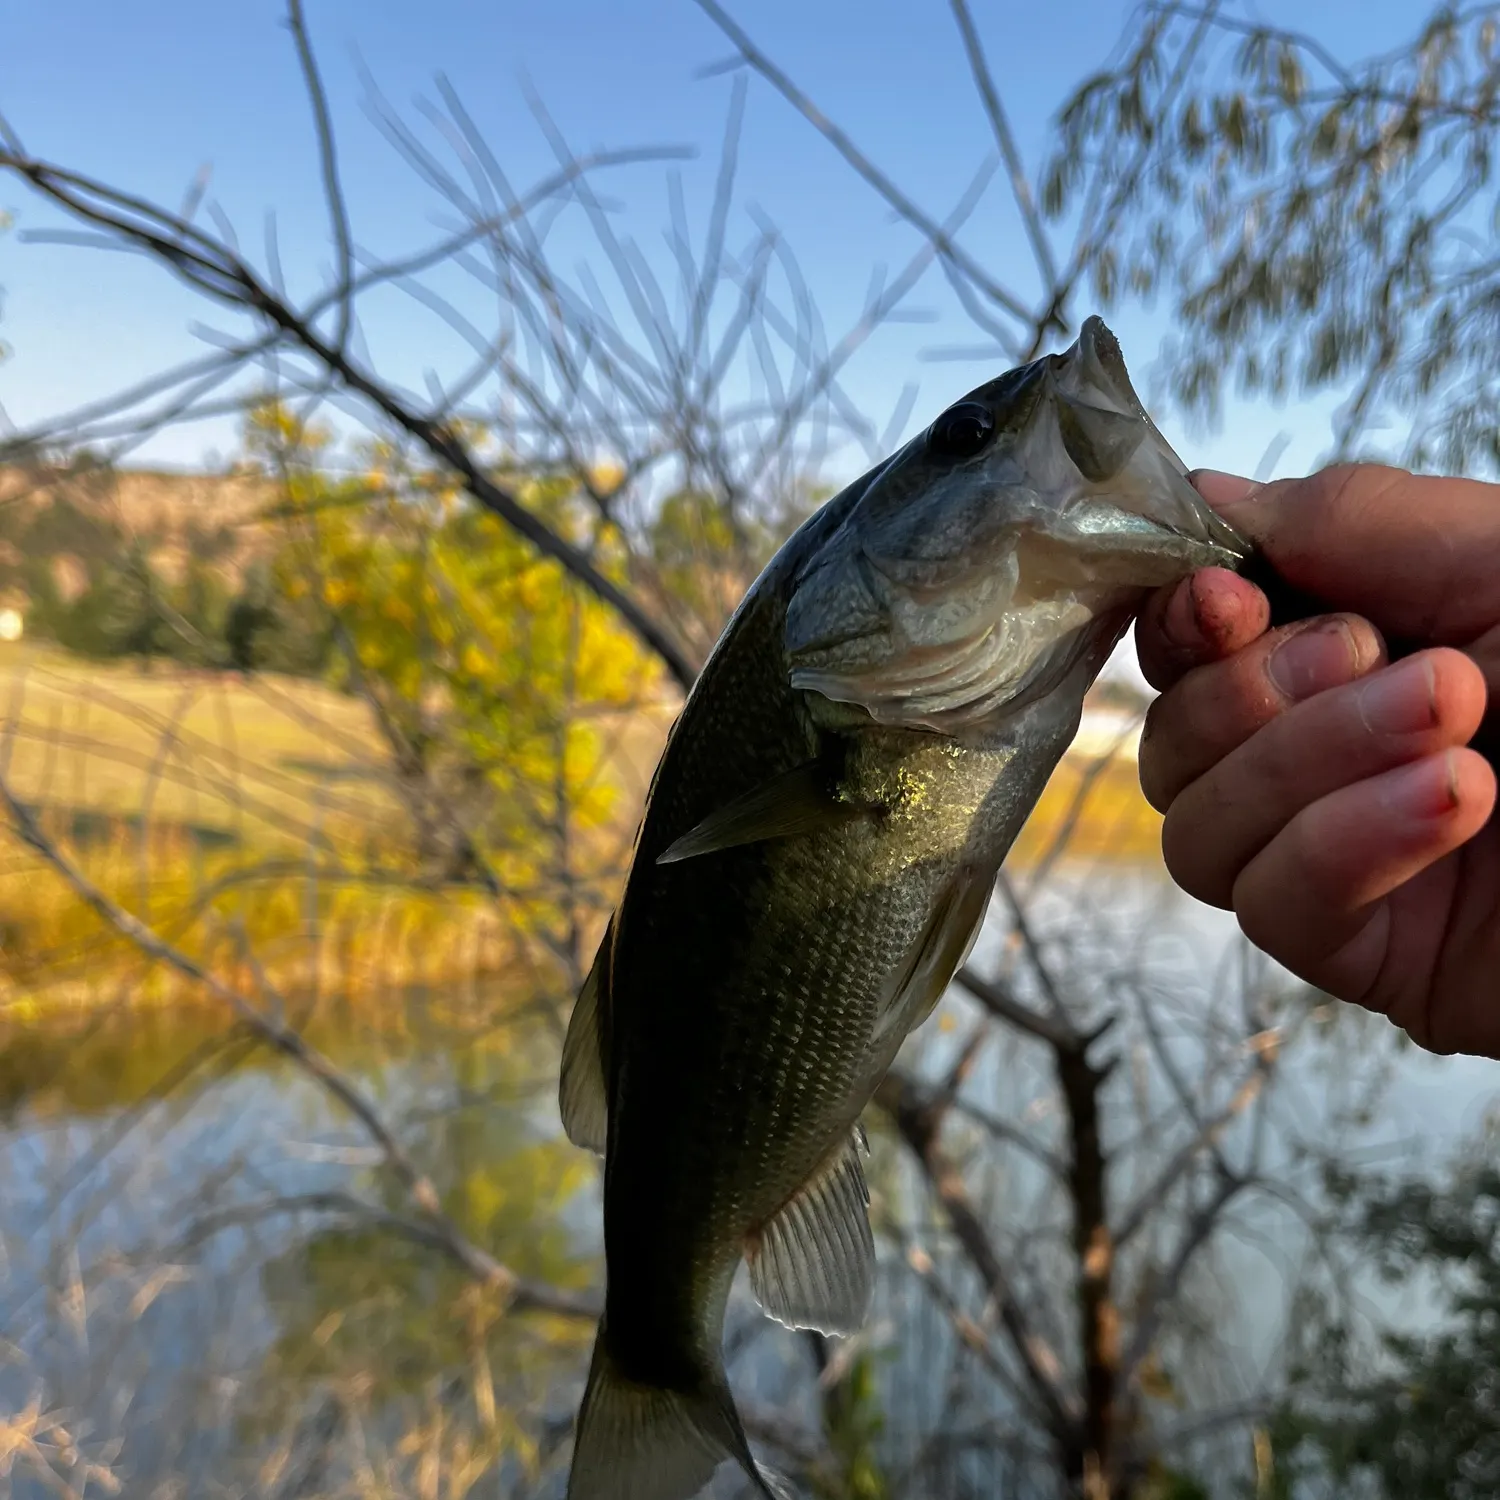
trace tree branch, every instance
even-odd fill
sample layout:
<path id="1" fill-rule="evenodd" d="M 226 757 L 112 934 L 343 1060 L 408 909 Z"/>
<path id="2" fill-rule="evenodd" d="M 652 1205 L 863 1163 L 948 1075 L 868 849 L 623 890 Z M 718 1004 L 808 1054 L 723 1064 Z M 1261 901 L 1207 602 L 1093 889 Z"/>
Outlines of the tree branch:
<path id="1" fill-rule="evenodd" d="M 955 975 L 956 980 L 997 1019 L 1055 1048 L 1063 1048 L 1073 1045 L 1077 1039 L 1073 1032 L 1050 1018 L 1033 1010 L 1013 997 L 999 982 L 985 978 L 967 965 Z"/>
<path id="2" fill-rule="evenodd" d="M 79 218 L 98 225 L 157 259 L 205 296 L 255 315 L 318 362 L 340 387 L 360 396 L 461 479 L 471 497 L 563 567 L 617 613 L 686 691 L 695 679 L 697 669 L 676 640 L 629 594 L 598 570 L 583 552 L 536 517 L 510 492 L 490 478 L 457 434 L 446 424 L 423 417 L 365 371 L 260 279 L 229 245 L 213 240 L 163 209 L 51 164 L 5 150 L 0 151 L 0 168 L 22 177 L 44 196 Z"/>
<path id="3" fill-rule="evenodd" d="M 288 1195 L 232 1206 L 205 1214 L 190 1225 L 180 1241 L 181 1249 L 192 1249 L 217 1233 L 274 1216 L 308 1213 L 323 1215 L 338 1214 L 369 1222 L 376 1227 L 443 1254 L 468 1273 L 474 1273 L 468 1258 L 457 1250 L 454 1239 L 427 1219 L 396 1213 L 346 1192 L 332 1190 Z M 510 1285 L 508 1307 L 512 1312 L 538 1311 L 596 1321 L 603 1311 L 597 1300 L 564 1292 L 546 1284 L 518 1277 Z"/>
<path id="4" fill-rule="evenodd" d="M 247 1029 L 293 1062 L 354 1116 L 380 1148 L 382 1156 L 422 1215 L 431 1236 L 472 1275 L 511 1298 L 521 1286 L 520 1278 L 471 1241 L 444 1213 L 434 1184 L 413 1162 L 371 1102 L 329 1059 L 281 1020 L 268 1016 L 241 994 L 216 979 L 195 960 L 161 938 L 97 887 L 42 831 L 31 811 L 16 797 L 6 777 L 0 771 L 0 799 L 9 815 L 17 836 L 59 874 L 82 902 L 147 956 L 192 979 L 234 1012 Z"/>
<path id="5" fill-rule="evenodd" d="M 342 352 L 347 344 L 353 316 L 353 255 L 349 219 L 340 181 L 334 132 L 325 90 L 306 29 L 302 0 L 288 0 L 288 25 L 292 34 L 314 118 L 325 197 L 330 216 L 337 257 L 336 284 L 340 290 L 338 319 L 334 347 Z"/>
<path id="6" fill-rule="evenodd" d="M 975 1208 L 959 1170 L 943 1152 L 940 1140 L 942 1111 L 935 1111 L 908 1080 L 890 1073 L 876 1092 L 876 1100 L 889 1114 L 926 1175 L 930 1187 L 944 1211 L 950 1227 L 995 1304 L 999 1319 L 1049 1431 L 1061 1442 L 1072 1428 L 1073 1419 L 1060 1361 L 1050 1346 L 1031 1330 L 1020 1299 Z"/>
<path id="7" fill-rule="evenodd" d="M 1058 314 L 1054 304 L 1059 285 L 1055 258 L 1032 193 L 1014 137 L 966 0 L 951 0 L 951 6 L 960 31 L 975 84 L 1009 174 L 1013 194 L 1044 282 L 1052 325 L 1061 333 L 1067 332 L 1067 324 Z"/>
<path id="8" fill-rule="evenodd" d="M 942 226 L 920 208 L 858 149 L 845 132 L 821 113 L 814 103 L 752 40 L 716 0 L 697 0 L 700 7 L 734 44 L 746 63 L 759 73 L 821 133 L 857 173 L 874 188 L 900 216 L 915 227 L 933 244 L 939 255 L 965 277 L 984 296 L 1029 328 L 1034 316 L 1021 300 L 997 283 L 984 268 L 956 244 Z"/>
<path id="9" fill-rule="evenodd" d="M 1183 1145 L 1149 1186 L 1143 1190 L 1121 1220 L 1114 1237 L 1116 1249 L 1124 1247 L 1141 1231 L 1200 1154 L 1216 1144 L 1227 1126 L 1247 1108 L 1261 1092 L 1274 1065 L 1275 1048 L 1273 1032 L 1270 1041 L 1256 1047 L 1256 1059 L 1253 1069 L 1226 1105 L 1199 1126 L 1190 1140 Z"/>

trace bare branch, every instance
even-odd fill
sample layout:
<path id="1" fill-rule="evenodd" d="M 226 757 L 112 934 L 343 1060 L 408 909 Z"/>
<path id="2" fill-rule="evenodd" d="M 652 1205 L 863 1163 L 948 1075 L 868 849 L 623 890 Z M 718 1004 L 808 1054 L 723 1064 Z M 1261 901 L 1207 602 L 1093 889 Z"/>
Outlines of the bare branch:
<path id="1" fill-rule="evenodd" d="M 1225 1130 L 1261 1093 L 1274 1065 L 1277 1035 L 1273 1032 L 1250 1040 L 1256 1055 L 1252 1070 L 1224 1107 L 1201 1123 L 1193 1135 L 1170 1159 L 1150 1185 L 1144 1189 L 1124 1215 L 1114 1236 L 1116 1249 L 1124 1247 L 1142 1230 L 1203 1151 L 1216 1145 Z"/>
<path id="2" fill-rule="evenodd" d="M 430 1219 L 399 1214 L 347 1192 L 331 1190 L 282 1196 L 236 1205 L 207 1213 L 188 1226 L 178 1246 L 182 1253 L 196 1248 L 206 1240 L 229 1229 L 260 1222 L 275 1216 L 308 1214 L 345 1216 L 444 1254 L 469 1275 L 475 1272 L 469 1257 L 460 1250 L 453 1236 L 434 1225 Z M 512 1312 L 538 1311 L 596 1321 L 603 1310 L 596 1300 L 562 1291 L 546 1284 L 518 1277 L 509 1286 L 508 1307 Z"/>
<path id="3" fill-rule="evenodd" d="M 1055 304 L 1059 285 L 1057 268 L 1048 237 L 1030 187 L 1020 155 L 966 0 L 950 0 L 962 38 L 974 80 L 1010 177 L 1012 191 L 1043 279 L 1052 324 L 1060 334 L 1068 329 Z"/>
<path id="4" fill-rule="evenodd" d="M 973 1204 L 962 1175 L 940 1147 L 941 1116 L 901 1075 L 888 1075 L 877 1091 L 876 1099 L 892 1118 L 925 1173 L 929 1186 L 943 1208 L 949 1224 L 997 1308 L 999 1319 L 1049 1431 L 1061 1442 L 1072 1426 L 1073 1416 L 1060 1361 L 1046 1341 L 1032 1331 L 1019 1296 Z"/>
<path id="5" fill-rule="evenodd" d="M 80 901 L 150 958 L 183 974 L 231 1009 L 247 1029 L 294 1062 L 356 1118 L 381 1149 L 387 1163 L 446 1250 L 474 1276 L 510 1295 L 520 1284 L 515 1274 L 466 1238 L 442 1210 L 435 1186 L 408 1156 L 372 1103 L 332 1062 L 283 1021 L 269 1017 L 238 992 L 220 982 L 196 961 L 170 944 L 107 896 L 43 833 L 31 811 L 16 797 L 8 781 L 0 776 L 0 799 L 10 816 L 16 835 L 63 878 Z"/>
<path id="6" fill-rule="evenodd" d="M 1224 1209 L 1248 1185 L 1247 1180 L 1234 1173 L 1221 1173 L 1215 1191 L 1197 1210 L 1184 1228 L 1175 1251 L 1167 1266 L 1157 1273 L 1145 1304 L 1138 1313 L 1135 1327 L 1119 1366 L 1119 1378 L 1121 1386 L 1128 1386 L 1155 1342 L 1167 1310 L 1177 1296 L 1185 1276 L 1197 1255 L 1220 1222 Z"/>
<path id="7" fill-rule="evenodd" d="M 955 975 L 956 980 L 997 1019 L 1038 1040 L 1044 1041 L 1055 1048 L 1065 1048 L 1076 1043 L 1076 1034 L 1048 1017 L 1032 1010 L 1014 997 L 999 981 L 985 979 L 968 965 Z"/>
<path id="8" fill-rule="evenodd" d="M 901 217 L 918 229 L 936 249 L 937 253 L 983 295 L 1029 329 L 1034 316 L 1020 299 L 996 282 L 984 268 L 956 244 L 947 231 L 919 207 L 857 148 L 845 132 L 827 118 L 715 0 L 697 0 L 698 4 L 735 45 L 747 63 L 771 83 L 838 151 L 853 169 L 879 193 Z"/>
<path id="9" fill-rule="evenodd" d="M 341 353 L 347 345 L 353 314 L 353 253 L 348 215 L 339 176 L 334 132 L 326 95 L 305 25 L 302 0 L 288 0 L 288 20 L 313 113 L 326 203 L 329 211 L 337 256 L 336 283 L 340 291 L 338 320 L 333 346 Z"/>
<path id="10" fill-rule="evenodd" d="M 210 297 L 253 314 L 318 361 L 342 387 L 362 397 L 461 479 L 469 494 L 610 605 L 686 691 L 696 677 L 696 668 L 673 637 L 645 612 L 638 601 L 598 570 L 586 555 L 530 512 L 514 495 L 490 478 L 452 427 L 422 417 L 317 330 L 258 277 L 230 247 L 209 238 L 165 210 L 48 163 L 2 151 L 0 166 L 27 180 L 38 192 L 80 218 L 98 224 L 153 255 L 189 284 Z"/>

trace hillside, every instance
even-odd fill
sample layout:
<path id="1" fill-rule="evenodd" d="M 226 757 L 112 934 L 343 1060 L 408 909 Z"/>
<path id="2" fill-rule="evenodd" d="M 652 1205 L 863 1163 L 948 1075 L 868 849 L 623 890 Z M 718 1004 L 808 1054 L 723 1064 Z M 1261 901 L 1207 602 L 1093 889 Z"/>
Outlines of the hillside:
<path id="1" fill-rule="evenodd" d="M 159 578 L 179 580 L 192 557 L 215 566 L 230 584 L 238 581 L 248 563 L 268 549 L 268 539 L 255 521 L 275 496 L 272 484 L 248 471 L 215 474 L 144 469 L 110 470 L 84 467 L 0 466 L 0 602 L 24 612 L 44 568 L 61 599 L 73 599 L 86 587 L 92 571 L 120 557 L 122 549 L 138 547 Z"/>

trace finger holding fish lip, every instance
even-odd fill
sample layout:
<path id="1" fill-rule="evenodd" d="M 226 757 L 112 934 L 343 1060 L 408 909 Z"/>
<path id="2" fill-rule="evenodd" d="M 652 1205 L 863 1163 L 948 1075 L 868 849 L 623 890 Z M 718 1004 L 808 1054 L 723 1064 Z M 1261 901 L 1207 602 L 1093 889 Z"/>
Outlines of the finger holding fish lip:
<path id="1" fill-rule="evenodd" d="M 1266 631 L 1270 616 L 1268 600 L 1257 586 L 1224 567 L 1201 569 L 1185 579 L 1156 591 L 1146 602 L 1136 624 L 1137 655 L 1144 674 L 1153 687 L 1165 690 L 1194 668 L 1227 657 L 1250 643 Z"/>
<path id="2" fill-rule="evenodd" d="M 1486 698 L 1483 680 L 1474 664 L 1456 650 L 1440 648 L 1413 656 L 1342 687 L 1321 692 L 1277 716 L 1182 791 L 1169 808 L 1163 830 L 1163 854 L 1172 876 L 1183 889 L 1209 904 L 1230 908 L 1243 870 L 1308 808 L 1326 798 L 1407 764 L 1466 744 L 1482 720 Z"/>
<path id="3" fill-rule="evenodd" d="M 1336 614 L 1268 632 L 1223 660 L 1194 668 L 1151 704 L 1143 730 L 1139 766 L 1143 793 L 1154 808 L 1165 813 L 1183 789 L 1293 705 L 1326 690 L 1344 685 L 1385 664 L 1385 645 L 1372 625 L 1356 616 Z"/>

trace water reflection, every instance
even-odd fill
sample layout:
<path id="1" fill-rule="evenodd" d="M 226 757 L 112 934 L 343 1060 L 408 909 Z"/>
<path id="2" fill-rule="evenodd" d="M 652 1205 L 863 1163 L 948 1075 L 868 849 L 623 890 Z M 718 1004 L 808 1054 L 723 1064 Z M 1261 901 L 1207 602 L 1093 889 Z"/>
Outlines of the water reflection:
<path id="1" fill-rule="evenodd" d="M 0 1410 L 34 1415 L 39 1453 L 66 1450 L 46 1421 L 65 1409 L 74 1485 L 88 1462 L 142 1494 L 405 1492 L 555 1494 L 592 1328 L 577 1317 L 511 1315 L 456 1265 L 401 1229 L 412 1211 L 366 1140 L 303 1073 L 209 1009 L 125 1013 L 11 1032 L 0 1052 Z M 382 1007 L 321 1004 L 306 1018 L 308 1035 L 374 1095 L 465 1236 L 520 1274 L 579 1291 L 599 1284 L 596 1165 L 560 1138 L 555 1102 L 556 1017 L 493 984 L 464 1001 L 413 993 Z M 821 1407 L 814 1346 L 758 1317 L 740 1290 L 730 1321 L 731 1369 L 753 1432 L 818 1451 L 829 1420 L 847 1494 L 1024 1493 L 1036 1458 L 1009 1429 L 1016 1394 L 965 1347 L 950 1318 L 906 1268 L 919 1252 L 961 1304 L 984 1305 L 972 1271 L 947 1241 L 903 1150 L 875 1116 L 871 1179 L 884 1263 L 870 1329 L 844 1353 L 843 1407 Z M 1480 1122 L 1500 1083 L 1491 1064 L 1390 1050 L 1376 1027 L 1342 1016 L 1316 1021 L 1277 1077 L 1279 1127 L 1268 1135 L 1263 1171 L 1292 1187 L 1310 1172 L 1309 1143 L 1359 1157 L 1435 1158 Z M 1227 921 L 1176 896 L 1152 871 L 1055 871 L 1032 910 L 1040 942 L 1067 935 L 1072 1006 L 1145 984 L 1187 1070 L 1229 1014 L 1242 957 Z M 995 1149 L 995 1121 L 1059 1150 L 1050 1076 L 1030 1043 L 1004 1038 L 984 1051 L 965 1085 L 950 1137 L 988 1219 L 1007 1229 L 1044 1289 L 1068 1229 L 1065 1211 L 1033 1154 Z M 1246 1201 L 1194 1294 L 1218 1316 L 1211 1373 L 1169 1393 L 1179 1408 L 1254 1387 L 1272 1361 L 1309 1244 L 1300 1221 L 1266 1194 Z M 1159 1073 L 1136 1075 L 1123 1022 L 1109 1115 L 1117 1204 L 1126 1204 L 1181 1144 L 1166 1120 L 1169 1084 Z M 941 1077 L 964 1039 L 974 1007 L 955 994 L 902 1060 L 925 1077 Z M 1004 970 L 1016 943 L 1001 912 L 975 954 L 981 968 Z M 52 1492 L 23 1462 L 11 1480 L 18 1497 Z M 1245 1119 L 1225 1128 L 1226 1153 L 1244 1148 Z"/>

